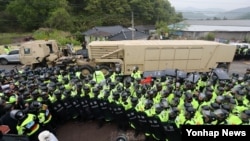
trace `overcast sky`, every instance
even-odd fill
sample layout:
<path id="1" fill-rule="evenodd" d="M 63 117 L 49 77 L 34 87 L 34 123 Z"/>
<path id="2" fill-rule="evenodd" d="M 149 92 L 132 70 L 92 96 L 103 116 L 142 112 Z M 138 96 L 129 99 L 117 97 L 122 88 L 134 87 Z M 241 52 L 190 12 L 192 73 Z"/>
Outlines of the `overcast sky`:
<path id="1" fill-rule="evenodd" d="M 246 7 L 250 7 L 250 0 L 169 0 L 169 1 L 174 8 L 175 6 L 175 9 L 179 9 L 188 7 L 192 7 L 202 9 L 213 8 L 217 8 L 227 10 L 233 10 L 239 8 Z"/>

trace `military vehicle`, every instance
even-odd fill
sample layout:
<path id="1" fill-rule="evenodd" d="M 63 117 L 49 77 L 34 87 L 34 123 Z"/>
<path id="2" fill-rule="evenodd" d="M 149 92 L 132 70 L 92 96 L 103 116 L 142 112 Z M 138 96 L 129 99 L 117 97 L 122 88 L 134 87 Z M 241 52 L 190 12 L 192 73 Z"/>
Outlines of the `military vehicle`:
<path id="1" fill-rule="evenodd" d="M 64 50 L 59 48 L 55 40 L 50 40 L 46 41 L 42 40 L 32 41 L 22 44 L 20 48 L 20 59 L 22 64 L 29 65 L 34 67 L 43 65 L 52 66 L 56 65 L 63 66 L 70 66 L 78 65 L 81 70 L 83 75 L 85 75 L 93 72 L 96 65 L 99 66 L 106 76 L 111 70 L 120 67 L 124 75 L 131 75 L 134 66 L 138 66 L 141 72 L 150 71 L 156 71 L 168 69 L 176 69 L 187 72 L 209 72 L 213 68 L 220 68 L 229 69 L 230 64 L 233 60 L 237 46 L 210 41 L 196 40 L 134 40 L 112 41 L 93 41 L 87 45 L 89 59 L 84 58 L 80 55 L 65 55 Z"/>

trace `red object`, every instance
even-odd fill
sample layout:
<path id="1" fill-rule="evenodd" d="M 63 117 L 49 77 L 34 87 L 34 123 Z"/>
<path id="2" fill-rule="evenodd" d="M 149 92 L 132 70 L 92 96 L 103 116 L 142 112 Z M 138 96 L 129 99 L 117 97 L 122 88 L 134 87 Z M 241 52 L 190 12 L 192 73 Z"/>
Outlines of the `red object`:
<path id="1" fill-rule="evenodd" d="M 143 84 L 150 84 L 152 82 L 152 78 L 153 77 L 149 76 L 144 79 L 142 79 L 140 83 Z"/>
<path id="2" fill-rule="evenodd" d="M 3 134 L 7 134 L 10 130 L 9 126 L 5 125 L 0 125 L 0 130 Z"/>

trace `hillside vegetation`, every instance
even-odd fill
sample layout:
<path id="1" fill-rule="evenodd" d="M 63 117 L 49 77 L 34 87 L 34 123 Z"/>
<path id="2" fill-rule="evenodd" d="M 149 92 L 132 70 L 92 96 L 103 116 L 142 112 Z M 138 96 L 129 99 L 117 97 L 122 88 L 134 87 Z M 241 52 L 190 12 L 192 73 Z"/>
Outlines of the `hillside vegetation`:
<path id="1" fill-rule="evenodd" d="M 160 21 L 164 21 L 167 25 L 168 24 L 174 23 L 182 20 L 182 15 L 176 13 L 174 8 L 171 5 L 168 0 L 111 0 L 43 0 L 5 0 L 0 2 L 0 32 L 31 32 L 40 28 L 48 28 L 66 31 L 73 33 L 86 31 L 86 30 L 95 26 L 120 25 L 127 27 L 131 26 L 131 16 L 133 12 L 134 17 L 134 21 L 135 25 L 144 24 L 148 24 L 153 25 Z"/>

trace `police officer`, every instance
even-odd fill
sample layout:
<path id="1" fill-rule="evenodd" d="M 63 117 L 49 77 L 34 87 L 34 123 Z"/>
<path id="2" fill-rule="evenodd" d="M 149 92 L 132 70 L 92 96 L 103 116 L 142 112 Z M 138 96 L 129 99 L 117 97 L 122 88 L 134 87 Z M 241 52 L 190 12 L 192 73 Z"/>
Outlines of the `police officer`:
<path id="1" fill-rule="evenodd" d="M 250 110 L 244 110 L 240 115 L 241 121 L 242 119 L 242 124 L 240 125 L 250 125 Z"/>
<path id="2" fill-rule="evenodd" d="M 38 141 L 38 136 L 41 130 L 41 128 L 39 122 L 37 121 L 37 117 L 33 114 L 28 113 L 28 114 L 23 113 L 21 110 L 12 110 L 10 114 L 12 118 L 16 119 L 18 122 L 17 126 L 16 127 L 18 134 L 19 135 L 26 135 L 28 136 L 30 140 L 34 141 Z"/>
<path id="3" fill-rule="evenodd" d="M 48 105 L 44 104 L 41 103 L 37 101 L 34 101 L 30 104 L 29 109 L 30 109 L 29 112 L 37 116 L 39 123 L 44 129 L 48 130 L 53 133 L 56 134 L 56 133 L 52 124 L 52 115 L 49 110 Z"/>
<path id="4" fill-rule="evenodd" d="M 93 80 L 97 82 L 95 83 L 99 83 L 104 81 L 105 80 L 105 76 L 101 70 L 100 71 L 100 66 L 96 66 L 95 72 L 93 74 Z"/>
<path id="5" fill-rule="evenodd" d="M 138 78 L 141 78 L 141 73 L 138 66 L 134 66 L 133 70 L 131 74 L 131 76 L 134 80 Z"/>
<path id="6" fill-rule="evenodd" d="M 8 125 L 10 129 L 11 130 L 7 133 L 10 134 L 17 134 L 17 130 L 16 127 L 18 122 L 17 121 L 14 117 L 13 119 L 11 115 L 10 114 L 10 113 L 14 108 L 15 107 L 11 104 L 5 104 L 3 108 L 3 109 L 5 112 L 5 114 L 1 116 L 0 120 L 0 124 L 3 125 Z"/>
<path id="7" fill-rule="evenodd" d="M 203 124 L 206 125 L 216 125 L 217 119 L 216 121 L 216 116 L 212 111 L 208 110 L 203 110 L 202 112 Z"/>
<path id="8" fill-rule="evenodd" d="M 4 46 L 4 50 L 5 54 L 9 54 L 10 50 L 9 46 L 5 45 Z"/>

